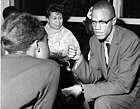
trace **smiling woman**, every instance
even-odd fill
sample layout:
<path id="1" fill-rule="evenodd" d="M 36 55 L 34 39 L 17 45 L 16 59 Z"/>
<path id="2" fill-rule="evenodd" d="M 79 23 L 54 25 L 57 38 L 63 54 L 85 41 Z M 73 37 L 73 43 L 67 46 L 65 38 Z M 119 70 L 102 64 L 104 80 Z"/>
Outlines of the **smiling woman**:
<path id="1" fill-rule="evenodd" d="M 48 35 L 48 42 L 50 49 L 51 56 L 53 56 L 54 53 L 58 53 L 63 55 L 61 56 L 67 56 L 68 54 L 67 55 L 68 51 L 68 47 L 70 46 L 73 46 L 75 48 L 80 48 L 79 44 L 77 40 L 70 30 L 69 30 L 63 26 L 63 6 L 61 5 L 56 4 L 52 4 L 48 7 L 46 15 L 47 23 L 45 26 L 45 30 L 47 31 Z"/>

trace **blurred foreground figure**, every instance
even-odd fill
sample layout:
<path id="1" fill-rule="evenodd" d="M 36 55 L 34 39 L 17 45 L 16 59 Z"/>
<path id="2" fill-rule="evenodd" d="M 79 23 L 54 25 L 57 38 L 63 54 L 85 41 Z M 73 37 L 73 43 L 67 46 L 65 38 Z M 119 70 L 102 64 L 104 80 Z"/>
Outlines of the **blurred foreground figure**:
<path id="1" fill-rule="evenodd" d="M 33 17 L 33 16 L 26 13 L 22 13 L 24 14 L 18 14 L 8 17 L 4 22 L 2 26 L 1 33 L 1 46 L 9 53 L 6 55 L 2 56 L 1 61 L 1 95 L 1 99 L 2 109 L 26 109 L 24 108 L 33 109 L 52 109 L 52 106 L 56 95 L 59 82 L 60 71 L 60 67 L 57 63 L 53 61 L 48 59 L 49 55 L 49 49 L 47 41 L 48 36 L 41 22 L 37 19 Z"/>

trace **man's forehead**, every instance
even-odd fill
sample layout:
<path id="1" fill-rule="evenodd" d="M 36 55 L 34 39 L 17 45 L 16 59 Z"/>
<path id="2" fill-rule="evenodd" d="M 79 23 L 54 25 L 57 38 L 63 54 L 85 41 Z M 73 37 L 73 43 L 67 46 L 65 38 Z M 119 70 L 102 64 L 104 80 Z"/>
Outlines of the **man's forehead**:
<path id="1" fill-rule="evenodd" d="M 101 8 L 103 9 L 97 9 L 93 10 L 91 15 L 91 19 L 95 19 L 93 18 L 98 19 L 103 19 L 110 18 L 110 11 L 107 9 Z"/>

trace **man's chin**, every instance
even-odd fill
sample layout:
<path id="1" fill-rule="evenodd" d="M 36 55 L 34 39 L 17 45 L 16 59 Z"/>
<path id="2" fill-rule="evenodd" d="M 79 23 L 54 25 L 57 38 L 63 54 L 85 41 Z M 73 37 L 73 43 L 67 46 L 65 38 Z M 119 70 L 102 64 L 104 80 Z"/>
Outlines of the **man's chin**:
<path id="1" fill-rule="evenodd" d="M 104 39 L 104 37 L 100 35 L 96 35 L 96 37 L 100 40 Z"/>
<path id="2" fill-rule="evenodd" d="M 97 39 L 101 42 L 104 42 L 106 39 L 107 38 L 99 35 L 97 35 Z"/>

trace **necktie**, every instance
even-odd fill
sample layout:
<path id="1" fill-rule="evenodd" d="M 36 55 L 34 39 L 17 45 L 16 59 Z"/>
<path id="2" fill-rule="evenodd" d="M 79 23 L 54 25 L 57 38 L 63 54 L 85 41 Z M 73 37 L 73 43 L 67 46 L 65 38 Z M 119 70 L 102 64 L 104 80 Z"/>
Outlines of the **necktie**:
<path id="1" fill-rule="evenodd" d="M 108 67 L 109 54 L 110 48 L 110 44 L 108 43 L 105 44 L 107 49 L 106 53 L 107 51 L 106 58 L 106 66 Z"/>
<path id="2" fill-rule="evenodd" d="M 106 44 L 108 55 L 109 58 L 110 47 L 110 44 L 108 43 L 106 43 Z"/>

